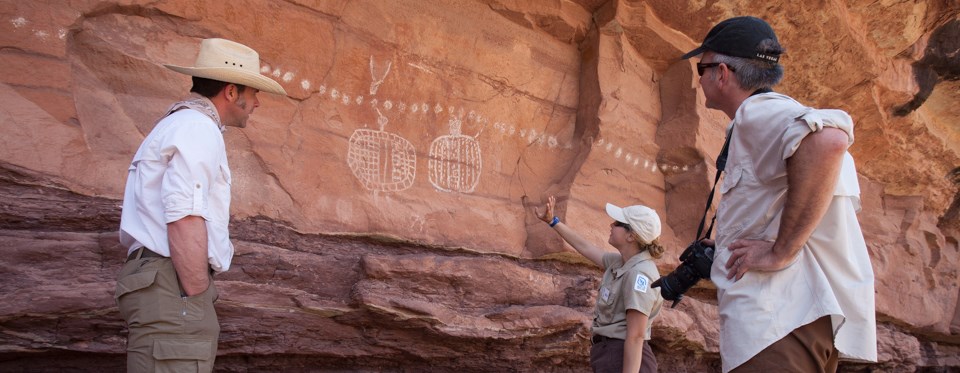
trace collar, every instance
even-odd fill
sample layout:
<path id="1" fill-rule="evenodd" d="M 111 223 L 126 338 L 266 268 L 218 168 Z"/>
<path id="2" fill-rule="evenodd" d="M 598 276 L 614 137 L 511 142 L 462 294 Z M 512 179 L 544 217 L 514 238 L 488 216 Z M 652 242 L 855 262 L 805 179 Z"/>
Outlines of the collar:
<path id="1" fill-rule="evenodd" d="M 751 96 L 764 93 L 768 93 L 773 92 L 773 90 L 769 88 L 760 88 L 762 89 L 758 89 L 751 94 Z"/>
<path id="2" fill-rule="evenodd" d="M 738 108 L 735 116 L 731 121 L 730 128 L 736 122 L 740 121 L 743 117 L 746 110 L 753 110 L 748 108 L 752 107 L 751 103 L 758 102 L 762 102 L 766 105 L 787 105 L 784 107 L 795 104 L 801 105 L 792 98 L 783 94 L 772 91 L 770 92 L 757 92 L 748 97 L 742 102 Z M 769 111 L 774 111 L 779 110 L 775 107 L 764 106 L 764 110 Z"/>
<path id="3" fill-rule="evenodd" d="M 638 264 L 644 261 L 651 260 L 652 256 L 650 255 L 649 251 L 645 250 L 637 254 L 632 257 L 626 262 L 618 268 L 613 269 L 614 278 L 618 278 L 624 274 L 629 270 L 634 267 Z"/>

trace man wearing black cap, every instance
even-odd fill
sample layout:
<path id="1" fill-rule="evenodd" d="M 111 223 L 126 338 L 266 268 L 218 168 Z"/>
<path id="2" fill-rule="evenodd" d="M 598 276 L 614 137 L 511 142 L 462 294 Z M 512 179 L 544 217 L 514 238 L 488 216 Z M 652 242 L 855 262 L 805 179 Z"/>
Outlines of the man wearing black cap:
<path id="1" fill-rule="evenodd" d="M 721 325 L 720 348 L 724 372 L 836 372 L 839 358 L 876 362 L 876 328 L 874 308 L 874 278 L 870 260 L 856 215 L 860 208 L 859 187 L 852 156 L 846 151 L 853 141 L 853 120 L 843 111 L 813 109 L 771 89 L 784 75 L 779 60 L 784 51 L 771 27 L 763 20 L 752 17 L 737 17 L 723 21 L 710 30 L 701 46 L 682 57 L 702 56 L 696 65 L 707 107 L 723 111 L 732 121 L 728 128 L 729 151 L 720 190 L 722 197 L 717 212 L 716 252 L 710 279 L 716 284 Z"/>

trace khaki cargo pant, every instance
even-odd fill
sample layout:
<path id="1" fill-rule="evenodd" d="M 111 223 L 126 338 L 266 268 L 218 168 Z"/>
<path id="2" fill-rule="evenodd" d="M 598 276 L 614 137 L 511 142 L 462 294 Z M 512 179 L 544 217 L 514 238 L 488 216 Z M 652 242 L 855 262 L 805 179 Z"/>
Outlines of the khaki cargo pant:
<path id="1" fill-rule="evenodd" d="M 121 314 L 127 322 L 129 331 L 127 347 L 127 372 L 211 372 L 216 355 L 220 328 L 213 304 L 218 296 L 212 277 L 207 291 L 191 297 L 182 297 L 180 287 L 172 261 L 168 258 L 136 258 L 125 263 L 118 276 L 115 297 Z"/>

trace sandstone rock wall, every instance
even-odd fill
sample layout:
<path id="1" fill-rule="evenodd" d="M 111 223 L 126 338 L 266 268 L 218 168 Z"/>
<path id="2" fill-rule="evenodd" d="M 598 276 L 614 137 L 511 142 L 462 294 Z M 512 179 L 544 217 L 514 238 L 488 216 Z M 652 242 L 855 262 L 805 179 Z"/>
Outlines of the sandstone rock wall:
<path id="1" fill-rule="evenodd" d="M 934 371 L 960 368 L 960 312 L 957 308 L 960 223 L 960 133 L 958 129 L 960 6 L 954 0 L 896 1 L 837 0 L 805 2 L 584 0 L 543 2 L 486 0 L 434 1 L 75 1 L 0 2 L 0 157 L 0 366 L 0 370 L 121 369 L 126 334 L 112 299 L 114 276 L 125 256 L 116 239 L 125 170 L 134 151 L 162 111 L 189 88 L 189 79 L 161 66 L 165 63 L 191 65 L 201 38 L 222 37 L 242 42 L 260 51 L 263 70 L 283 84 L 290 97 L 263 95 L 248 128 L 225 133 L 233 176 L 232 234 L 238 251 L 232 269 L 218 277 L 222 331 L 218 369 L 226 371 L 588 371 L 589 326 L 599 273 L 531 214 L 551 194 L 560 198 L 560 216 L 598 244 L 609 234 L 603 203 L 645 203 L 661 213 L 668 252 L 659 264 L 662 274 L 675 268 L 679 251 L 692 239 L 709 190 L 726 117 L 704 108 L 692 61 L 678 61 L 718 20 L 747 13 L 768 19 L 787 48 L 785 80 L 778 89 L 812 106 L 845 108 L 856 120 L 857 140 L 851 151 L 858 161 L 863 203 L 861 218 L 876 272 L 880 364 L 842 364 L 843 370 Z M 652 342 L 663 372 L 719 370 L 715 289 L 702 282 L 678 308 L 663 311 Z"/>

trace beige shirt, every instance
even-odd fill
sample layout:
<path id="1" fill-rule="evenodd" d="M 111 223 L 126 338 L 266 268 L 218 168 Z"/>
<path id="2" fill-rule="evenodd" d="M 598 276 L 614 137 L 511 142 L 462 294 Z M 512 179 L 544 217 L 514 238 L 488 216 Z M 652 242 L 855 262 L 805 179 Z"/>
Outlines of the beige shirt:
<path id="1" fill-rule="evenodd" d="M 738 281 L 728 280 L 725 264 L 730 256 L 729 245 L 737 239 L 776 241 L 787 190 L 786 161 L 795 151 L 805 136 L 826 126 L 842 129 L 853 143 L 852 119 L 840 110 L 817 110 L 806 107 L 786 96 L 776 93 L 753 95 L 742 103 L 732 123 L 732 137 L 724 178 L 719 188 L 722 195 L 717 214 L 717 249 L 710 279 L 717 285 L 721 327 L 720 348 L 724 373 L 732 370 L 795 329 L 827 315 L 832 316 L 836 347 L 844 358 L 869 361 L 877 360 L 873 272 L 864 239 L 856 215 L 860 208 L 858 180 L 852 156 L 848 153 L 844 157 L 839 181 L 835 188 L 833 200 L 824 218 L 791 264 L 785 269 L 774 272 L 749 271 Z"/>
<path id="2" fill-rule="evenodd" d="M 653 321 L 657 316 L 663 303 L 659 288 L 653 288 L 649 285 L 660 277 L 658 270 L 649 252 L 645 251 L 632 257 L 624 264 L 620 254 L 609 253 L 605 254 L 602 259 L 605 270 L 597 298 L 594 322 L 592 326 L 592 334 L 625 340 L 627 332 L 626 310 L 631 309 L 636 310 L 648 316 L 644 340 L 650 340 Z"/>

